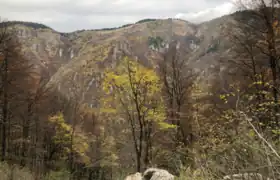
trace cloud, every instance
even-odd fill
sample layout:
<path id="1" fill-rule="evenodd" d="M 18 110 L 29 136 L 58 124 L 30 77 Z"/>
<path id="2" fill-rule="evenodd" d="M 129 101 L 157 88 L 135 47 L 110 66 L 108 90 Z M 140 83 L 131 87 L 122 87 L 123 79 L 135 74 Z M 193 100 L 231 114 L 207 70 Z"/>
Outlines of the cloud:
<path id="1" fill-rule="evenodd" d="M 233 3 L 229 2 L 226 2 L 213 8 L 206 9 L 201 11 L 189 13 L 179 13 L 174 17 L 184 19 L 191 22 L 196 23 L 200 23 L 206 21 L 208 21 L 215 18 L 220 17 L 224 15 L 229 14 L 235 11 L 236 9 L 235 5 Z"/>
<path id="2" fill-rule="evenodd" d="M 0 7 L 1 17 L 11 20 L 33 21 L 45 24 L 59 31 L 68 32 L 80 29 L 86 29 L 103 28 L 120 26 L 127 23 L 132 23 L 144 18 L 154 18 L 177 17 L 188 19 L 192 21 L 199 22 L 208 18 L 216 17 L 227 12 L 223 12 L 223 9 L 230 8 L 226 6 L 230 0 L 197 0 L 193 1 L 187 0 L 160 0 L 162 1 L 154 0 L 77 0 L 7 0 L 0 0 Z"/>

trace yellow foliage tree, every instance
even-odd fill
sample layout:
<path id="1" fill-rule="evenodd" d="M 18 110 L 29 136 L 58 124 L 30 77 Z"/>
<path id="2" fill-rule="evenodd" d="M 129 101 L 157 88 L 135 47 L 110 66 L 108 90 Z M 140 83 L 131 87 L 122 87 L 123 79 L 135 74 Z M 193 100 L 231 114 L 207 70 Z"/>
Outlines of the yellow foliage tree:
<path id="1" fill-rule="evenodd" d="M 73 131 L 73 129 L 70 125 L 65 122 L 64 117 L 62 113 L 58 113 L 58 114 L 53 116 L 49 118 L 49 122 L 51 126 L 55 128 L 55 134 L 52 138 L 54 144 L 56 144 L 60 146 L 62 150 L 62 156 L 67 158 L 72 148 L 74 152 L 83 163 L 88 163 L 89 161 L 89 157 L 88 159 L 87 152 L 89 147 L 88 142 L 88 140 L 86 136 L 80 133 L 75 132 L 73 137 L 72 135 Z M 71 145 L 73 146 L 71 149 Z"/>
<path id="2" fill-rule="evenodd" d="M 102 100 L 102 112 L 104 113 L 118 115 L 128 121 L 132 135 L 135 149 L 137 166 L 137 171 L 140 172 L 142 159 L 144 157 L 144 164 L 147 165 L 149 161 L 151 146 L 151 134 L 154 126 L 158 124 L 161 129 L 172 128 L 173 126 L 164 122 L 165 118 L 164 105 L 163 100 L 160 94 L 162 86 L 156 72 L 141 65 L 137 61 L 127 57 L 126 56 L 114 70 L 108 70 L 105 74 L 105 78 L 103 84 L 103 89 L 105 94 Z"/>

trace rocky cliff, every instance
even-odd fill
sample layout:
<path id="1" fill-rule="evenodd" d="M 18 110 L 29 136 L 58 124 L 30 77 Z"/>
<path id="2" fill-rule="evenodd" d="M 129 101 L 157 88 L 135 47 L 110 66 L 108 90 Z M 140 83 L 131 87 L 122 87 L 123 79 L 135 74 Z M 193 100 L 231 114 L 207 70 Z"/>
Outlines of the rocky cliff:
<path id="1" fill-rule="evenodd" d="M 213 70 L 219 74 L 223 69 L 218 62 L 218 59 L 230 51 L 230 46 L 228 40 L 222 36 L 223 27 L 232 20 L 232 15 L 229 15 L 200 24 L 194 24 L 178 19 L 168 19 L 143 21 L 118 28 L 106 30 L 84 30 L 71 33 L 59 33 L 48 27 L 42 27 L 36 28 L 23 24 L 13 24 L 16 28 L 22 44 L 26 57 L 37 64 L 40 69 L 50 77 L 49 85 L 56 88 L 64 94 L 69 94 L 74 84 L 78 86 L 84 100 L 91 104 L 93 98 L 92 94 L 97 92 L 102 76 L 103 69 L 110 67 L 114 68 L 123 54 L 128 54 L 133 56 L 145 65 L 152 67 L 156 67 L 156 61 L 160 59 L 160 53 L 165 51 L 172 42 L 176 43 L 176 47 L 184 52 L 190 66 L 200 73 L 200 77 L 207 77 L 207 81 L 211 79 L 211 75 Z M 149 43 L 151 38 L 160 37 L 162 46 L 155 47 Z"/>

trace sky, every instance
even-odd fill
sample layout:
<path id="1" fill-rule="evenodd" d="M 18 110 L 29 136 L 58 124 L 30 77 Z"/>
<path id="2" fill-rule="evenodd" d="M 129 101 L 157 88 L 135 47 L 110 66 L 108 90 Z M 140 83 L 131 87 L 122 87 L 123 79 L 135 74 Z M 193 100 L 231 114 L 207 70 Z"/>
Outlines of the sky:
<path id="1" fill-rule="evenodd" d="M 194 23 L 198 23 L 222 16 L 230 13 L 234 11 L 235 7 L 231 0 L 0 0 L 0 15 L 2 20 L 14 20 L 36 22 L 44 24 L 60 32 L 70 32 L 83 29 L 92 29 L 116 27 L 129 23 L 133 23 L 139 20 L 147 18 L 180 18 Z"/>

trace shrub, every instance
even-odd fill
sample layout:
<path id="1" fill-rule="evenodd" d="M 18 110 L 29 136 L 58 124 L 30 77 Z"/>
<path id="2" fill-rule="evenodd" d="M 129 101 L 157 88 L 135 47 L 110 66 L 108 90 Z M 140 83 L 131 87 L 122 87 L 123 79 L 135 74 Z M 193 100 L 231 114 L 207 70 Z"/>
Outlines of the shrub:
<path id="1" fill-rule="evenodd" d="M 6 163 L 0 163 L 0 174 L 1 180 L 34 180 L 34 178 L 30 171 L 24 168 L 19 168 L 18 166 L 14 165 L 11 166 Z"/>
<path id="2" fill-rule="evenodd" d="M 66 170 L 62 170 L 58 171 L 52 171 L 48 173 L 44 179 L 45 180 L 69 180 L 71 176 L 70 172 L 69 172 Z"/>

